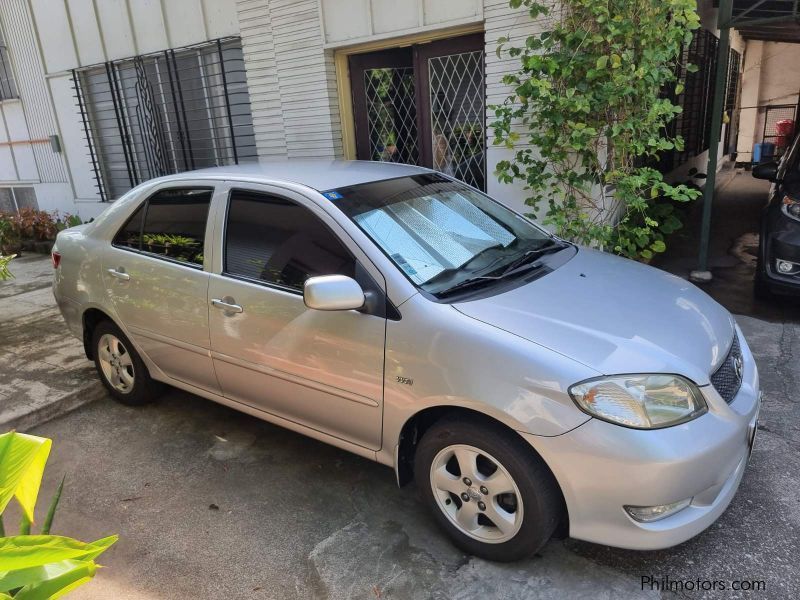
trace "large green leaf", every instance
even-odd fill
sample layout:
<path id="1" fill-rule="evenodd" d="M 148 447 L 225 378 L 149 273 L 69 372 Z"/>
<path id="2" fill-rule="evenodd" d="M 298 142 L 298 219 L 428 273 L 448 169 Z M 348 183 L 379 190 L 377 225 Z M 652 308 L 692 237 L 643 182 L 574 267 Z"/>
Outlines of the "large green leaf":
<path id="1" fill-rule="evenodd" d="M 65 560 L 76 560 L 87 561 L 95 559 L 117 541 L 118 536 L 110 536 L 91 543 L 86 543 L 66 537 L 47 535 L 31 535 L 0 538 L 0 581 L 6 576 L 8 571 L 31 568 Z"/>
<path id="2" fill-rule="evenodd" d="M 59 563 L 59 567 L 54 567 L 54 576 L 39 582 L 30 583 L 17 592 L 14 596 L 15 600 L 54 600 L 60 597 L 91 580 L 98 567 L 93 561 L 65 561 L 66 565 Z"/>
<path id="3" fill-rule="evenodd" d="M 56 578 L 82 565 L 93 561 L 64 560 L 43 565 L 22 569 L 7 572 L 0 577 L 0 592 L 9 592 L 13 590 L 40 583 Z"/>
<path id="4" fill-rule="evenodd" d="M 27 518 L 32 522 L 34 521 L 34 511 L 43 473 L 51 449 L 51 440 L 12 431 L 5 434 L 0 435 L 0 515 L 4 511 L 12 497 L 16 496 Z"/>

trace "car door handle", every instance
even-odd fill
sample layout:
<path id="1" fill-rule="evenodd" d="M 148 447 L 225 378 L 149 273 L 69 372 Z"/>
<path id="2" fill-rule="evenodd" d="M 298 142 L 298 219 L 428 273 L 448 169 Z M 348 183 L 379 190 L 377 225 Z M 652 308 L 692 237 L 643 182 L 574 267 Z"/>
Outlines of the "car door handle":
<path id="1" fill-rule="evenodd" d="M 227 302 L 222 299 L 212 299 L 211 304 L 216 308 L 226 311 L 226 312 L 241 313 L 243 312 L 243 307 L 237 304 L 231 302 Z"/>
<path id="2" fill-rule="evenodd" d="M 109 268 L 107 271 L 109 275 L 122 281 L 129 281 L 131 276 L 123 271 L 119 271 L 113 268 Z"/>

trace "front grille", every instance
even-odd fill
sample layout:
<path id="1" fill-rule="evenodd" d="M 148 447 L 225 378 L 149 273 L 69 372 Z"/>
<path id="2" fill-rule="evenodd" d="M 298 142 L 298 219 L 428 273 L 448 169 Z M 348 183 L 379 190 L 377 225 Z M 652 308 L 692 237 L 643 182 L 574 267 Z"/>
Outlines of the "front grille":
<path id="1" fill-rule="evenodd" d="M 711 377 L 711 382 L 717 391 L 724 400 L 729 403 L 734 399 L 742 383 L 743 367 L 743 360 L 738 335 L 735 335 L 730 350 L 723 363 Z"/>

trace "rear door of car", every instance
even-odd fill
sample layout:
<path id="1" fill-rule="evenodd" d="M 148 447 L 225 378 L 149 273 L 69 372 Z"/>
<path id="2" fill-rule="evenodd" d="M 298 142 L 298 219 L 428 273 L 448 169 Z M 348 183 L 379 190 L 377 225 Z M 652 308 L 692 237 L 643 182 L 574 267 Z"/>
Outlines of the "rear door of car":
<path id="1" fill-rule="evenodd" d="M 118 316 L 137 346 L 167 375 L 182 382 L 217 393 L 221 392 L 211 362 L 207 296 L 209 277 L 203 264 L 210 261 L 209 215 L 214 186 L 206 180 L 165 184 L 152 191 L 137 210 L 117 233 L 103 257 L 103 274 L 105 285 Z"/>
<path id="2" fill-rule="evenodd" d="M 209 286 L 210 327 L 213 364 L 225 397 L 368 449 L 380 448 L 383 393 L 385 311 L 320 311 L 306 308 L 303 299 L 303 283 L 308 276 L 338 274 L 354 277 L 365 290 L 385 300 L 385 283 L 380 273 L 331 216 L 303 194 L 277 187 L 231 183 L 227 202 L 218 209 L 215 242 L 222 251 L 216 253 Z"/>

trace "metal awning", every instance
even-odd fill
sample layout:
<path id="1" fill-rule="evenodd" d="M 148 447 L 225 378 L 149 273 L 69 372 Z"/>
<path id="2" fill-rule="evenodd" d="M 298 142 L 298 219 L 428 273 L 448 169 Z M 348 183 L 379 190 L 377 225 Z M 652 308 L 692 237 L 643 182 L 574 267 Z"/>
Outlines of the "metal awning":
<path id="1" fill-rule="evenodd" d="M 746 39 L 800 43 L 800 2 L 796 0 L 733 0 L 732 12 L 730 22 L 730 27 L 734 28 Z"/>
<path id="2" fill-rule="evenodd" d="M 719 140 L 721 136 L 725 89 L 727 78 L 730 43 L 730 29 L 736 29 L 745 39 L 781 42 L 800 43 L 800 0 L 715 0 L 714 4 L 718 9 L 718 26 L 720 33 L 718 48 L 718 59 L 715 77 L 710 140 Z M 691 273 L 690 278 L 695 281 L 709 281 L 712 277 L 708 267 L 708 255 L 710 236 L 712 205 L 716 181 L 716 170 L 718 159 L 718 144 L 710 143 L 707 167 L 707 178 L 704 191 L 703 210 L 698 265 L 696 270 Z"/>

